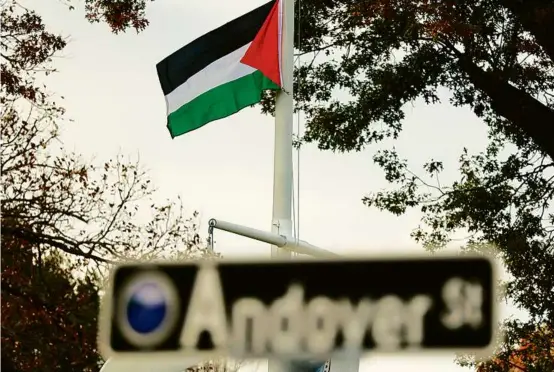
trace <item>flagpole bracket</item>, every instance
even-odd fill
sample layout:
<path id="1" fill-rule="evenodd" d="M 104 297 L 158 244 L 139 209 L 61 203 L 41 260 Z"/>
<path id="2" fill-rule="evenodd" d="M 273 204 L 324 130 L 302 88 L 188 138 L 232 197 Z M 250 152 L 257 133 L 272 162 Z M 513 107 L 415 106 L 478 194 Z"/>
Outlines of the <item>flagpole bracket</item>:
<path id="1" fill-rule="evenodd" d="M 252 239 L 270 244 L 291 252 L 301 254 L 322 258 L 337 258 L 339 255 L 313 245 L 302 240 L 292 238 L 272 232 L 268 232 L 216 219 L 209 219 L 209 228 L 213 229 L 217 229 L 225 231 Z M 276 220 L 273 222 L 281 224 L 289 222 L 285 220 Z"/>

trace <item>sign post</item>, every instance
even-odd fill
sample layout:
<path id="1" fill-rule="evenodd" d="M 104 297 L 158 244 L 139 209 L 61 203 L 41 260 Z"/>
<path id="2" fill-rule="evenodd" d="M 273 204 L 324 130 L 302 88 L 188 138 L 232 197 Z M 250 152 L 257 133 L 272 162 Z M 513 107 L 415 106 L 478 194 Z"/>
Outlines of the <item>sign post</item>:
<path id="1" fill-rule="evenodd" d="M 237 358 L 263 358 L 287 360 L 325 360 L 338 355 L 360 355 L 370 352 L 398 353 L 403 352 L 471 352 L 488 350 L 496 336 L 495 266 L 488 258 L 477 256 L 452 257 L 390 258 L 367 259 L 235 261 L 228 260 L 192 263 L 150 263 L 122 265 L 114 270 L 110 289 L 106 294 L 100 317 L 100 344 L 103 357 L 131 357 L 139 363 L 145 360 L 165 362 L 188 358 L 208 359 L 225 356 Z"/>

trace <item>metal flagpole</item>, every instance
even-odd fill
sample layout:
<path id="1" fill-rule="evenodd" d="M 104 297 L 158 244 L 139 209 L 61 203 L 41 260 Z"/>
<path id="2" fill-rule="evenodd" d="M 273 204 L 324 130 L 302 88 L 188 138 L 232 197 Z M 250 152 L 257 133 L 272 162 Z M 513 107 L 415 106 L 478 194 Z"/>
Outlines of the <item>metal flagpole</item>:
<path id="1" fill-rule="evenodd" d="M 294 33 L 294 0 L 281 0 L 282 22 L 281 66 L 282 76 L 282 82 L 284 90 L 277 93 L 275 109 L 274 167 L 273 203 L 272 232 L 288 237 L 292 237 L 292 211 L 293 163 L 292 159 L 293 151 L 292 141 L 293 125 L 293 97 Z M 290 257 L 291 253 L 276 246 L 271 246 L 271 257 Z"/>
<path id="2" fill-rule="evenodd" d="M 283 90 L 277 93 L 275 108 L 274 166 L 272 233 L 292 239 L 292 203 L 293 181 L 293 83 L 294 57 L 294 0 L 281 0 L 282 24 L 281 65 Z M 358 372 L 358 360 L 349 358 L 336 360 L 336 364 L 345 363 L 341 366 L 337 365 L 338 371 L 347 372 Z M 268 360 L 268 372 L 289 372 L 290 364 L 285 360 Z M 276 245 L 271 245 L 271 258 L 291 258 L 290 250 L 283 249 Z M 332 364 L 330 368 L 335 369 Z"/>
<path id="3" fill-rule="evenodd" d="M 281 5 L 282 18 L 281 58 L 282 84 L 284 89 L 277 93 L 275 108 L 274 166 L 273 201 L 272 224 L 272 232 L 287 237 L 292 237 L 292 219 L 293 155 L 292 137 L 293 129 L 293 78 L 294 56 L 294 0 L 281 0 Z M 286 361 L 269 359 L 268 364 L 268 372 L 286 372 Z M 271 245 L 271 258 L 291 258 L 291 253 L 276 246 Z"/>

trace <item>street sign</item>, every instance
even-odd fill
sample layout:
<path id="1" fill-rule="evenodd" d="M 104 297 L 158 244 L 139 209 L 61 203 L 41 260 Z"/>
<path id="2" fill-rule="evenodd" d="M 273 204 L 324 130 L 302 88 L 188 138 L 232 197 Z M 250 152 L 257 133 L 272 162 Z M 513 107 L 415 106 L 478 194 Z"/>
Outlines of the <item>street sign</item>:
<path id="1" fill-rule="evenodd" d="M 211 261 L 191 263 L 151 263 L 122 265 L 113 270 L 110 289 L 105 295 L 100 324 L 100 344 L 104 357 L 119 355 L 154 358 L 227 355 L 240 358 L 269 358 L 326 360 L 337 353 L 362 353 L 368 351 L 396 352 L 413 350 L 424 351 L 479 351 L 489 347 L 495 337 L 496 319 L 494 265 L 488 258 L 475 256 L 427 257 L 403 258 L 398 257 L 361 259 L 272 261 Z"/>

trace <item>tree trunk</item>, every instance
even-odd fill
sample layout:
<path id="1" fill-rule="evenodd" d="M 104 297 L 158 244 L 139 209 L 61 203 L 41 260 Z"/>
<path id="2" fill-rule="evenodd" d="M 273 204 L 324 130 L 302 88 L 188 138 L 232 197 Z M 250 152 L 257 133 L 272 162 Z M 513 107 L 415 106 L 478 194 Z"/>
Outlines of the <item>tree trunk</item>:
<path id="1" fill-rule="evenodd" d="M 470 60 L 461 56 L 459 62 L 462 69 L 469 77 L 475 87 L 489 96 L 491 100 L 491 106 L 496 112 L 511 122 L 525 133 L 544 153 L 548 155 L 554 160 L 554 111 L 531 96 L 513 86 L 506 81 L 499 78 L 491 72 L 483 70 L 477 66 Z"/>
<path id="2" fill-rule="evenodd" d="M 500 0 L 500 3 L 509 10 L 516 17 L 526 30 L 530 32 L 552 60 L 554 61 L 554 1 L 550 0 Z"/>

